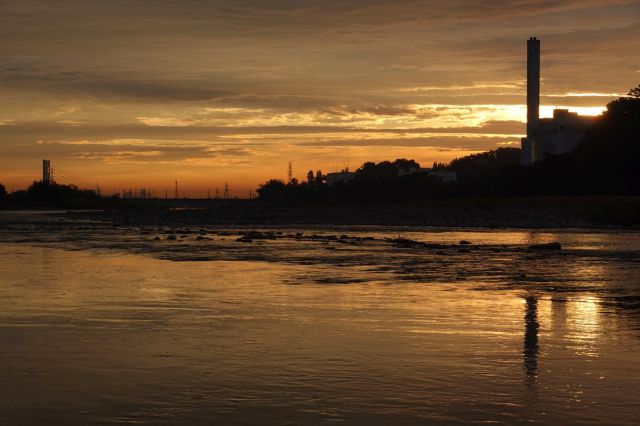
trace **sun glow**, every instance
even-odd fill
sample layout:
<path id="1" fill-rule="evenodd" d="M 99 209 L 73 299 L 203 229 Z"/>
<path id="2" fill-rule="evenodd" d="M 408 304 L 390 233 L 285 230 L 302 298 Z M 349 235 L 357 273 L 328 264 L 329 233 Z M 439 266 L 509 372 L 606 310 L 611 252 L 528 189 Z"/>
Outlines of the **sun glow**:
<path id="1" fill-rule="evenodd" d="M 585 107 L 565 106 L 549 106 L 545 105 L 540 107 L 540 116 L 543 118 L 548 118 L 553 117 L 553 109 L 567 109 L 571 112 L 575 112 L 580 115 L 587 116 L 597 116 L 602 114 L 606 110 L 606 106 Z"/>

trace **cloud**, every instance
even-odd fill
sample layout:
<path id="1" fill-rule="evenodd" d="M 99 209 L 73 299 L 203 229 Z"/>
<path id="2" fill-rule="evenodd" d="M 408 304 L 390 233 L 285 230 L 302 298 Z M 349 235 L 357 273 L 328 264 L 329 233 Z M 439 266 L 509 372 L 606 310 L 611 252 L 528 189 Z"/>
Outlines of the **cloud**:
<path id="1" fill-rule="evenodd" d="M 394 129 L 390 128 L 369 128 L 326 126 L 217 127 L 213 126 L 149 126 L 140 124 L 122 125 L 78 125 L 62 123 L 11 123 L 0 126 L 0 141 L 28 141 L 67 140 L 80 141 L 85 144 L 107 139 L 130 140 L 142 139 L 157 140 L 168 140 L 175 144 L 191 141 L 210 141 L 230 136 L 317 135 L 343 133 L 343 134 L 366 133 L 374 134 L 381 133 L 409 134 L 432 133 L 483 133 L 513 135 L 522 133 L 524 123 L 516 121 L 488 121 L 479 126 L 435 127 L 421 127 Z"/>
<path id="2" fill-rule="evenodd" d="M 55 140 L 46 142 L 42 141 L 14 146 L 12 150 L 12 158 L 28 158 L 34 156 L 64 158 L 79 160 L 92 160 L 114 164 L 132 163 L 147 164 L 178 164 L 186 161 L 227 158 L 227 159 L 252 157 L 256 153 L 250 148 L 244 147 L 213 146 L 209 143 L 188 143 L 167 140 L 163 141 L 120 139 L 94 141 L 82 140 L 60 141 Z"/>
<path id="3" fill-rule="evenodd" d="M 357 147 L 418 147 L 443 148 L 453 150 L 481 150 L 494 149 L 500 145 L 518 142 L 518 138 L 508 137 L 500 137 L 468 136 L 464 137 L 456 136 L 436 136 L 432 137 L 401 138 L 393 139 L 370 139 L 356 140 L 352 139 L 330 140 L 315 142 L 302 142 L 297 145 L 304 146 L 333 147 L 344 147 L 348 146 Z"/>
<path id="4" fill-rule="evenodd" d="M 398 153 L 442 160 L 464 151 L 489 149 L 517 141 L 524 130 L 525 39 L 533 35 L 542 39 L 543 111 L 554 105 L 588 108 L 602 107 L 611 98 L 637 85 L 638 68 L 633 53 L 640 50 L 640 0 L 323 0 L 168 0 L 157 2 L 122 0 L 5 0 L 0 3 L 0 127 L 1 166 L 8 170 L 49 155 L 84 164 L 88 171 L 104 174 L 133 173 L 137 168 L 121 166 L 127 162 L 145 164 L 144 172 L 164 174 L 170 163 L 185 168 L 200 166 L 210 174 L 226 166 L 242 180 L 252 173 L 265 177 L 294 157 L 298 161 L 337 163 L 350 154 L 361 160 Z"/>
<path id="5" fill-rule="evenodd" d="M 65 72 L 53 73 L 42 70 L 28 70 L 6 67 L 0 74 L 0 85 L 13 90 L 21 90 L 39 93 L 55 93 L 67 96 L 85 96 L 104 99 L 116 99 L 151 102 L 173 102 L 213 100 L 231 94 L 226 90 L 209 88 L 205 82 L 184 80 L 132 80 L 120 79 L 93 74 L 77 72 Z"/>

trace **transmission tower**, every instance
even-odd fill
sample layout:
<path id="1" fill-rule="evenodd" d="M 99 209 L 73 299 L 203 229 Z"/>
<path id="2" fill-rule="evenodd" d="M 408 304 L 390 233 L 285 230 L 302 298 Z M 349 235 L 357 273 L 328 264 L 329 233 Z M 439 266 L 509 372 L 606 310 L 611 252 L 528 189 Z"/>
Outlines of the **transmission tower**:
<path id="1" fill-rule="evenodd" d="M 225 199 L 229 199 L 230 197 L 230 190 L 227 182 L 225 182 L 223 197 Z"/>
<path id="2" fill-rule="evenodd" d="M 288 169 L 288 183 L 292 182 L 293 176 L 292 164 L 293 163 L 289 162 Z"/>
<path id="3" fill-rule="evenodd" d="M 176 179 L 175 183 L 175 187 L 174 198 L 177 199 L 178 199 L 178 182 Z"/>

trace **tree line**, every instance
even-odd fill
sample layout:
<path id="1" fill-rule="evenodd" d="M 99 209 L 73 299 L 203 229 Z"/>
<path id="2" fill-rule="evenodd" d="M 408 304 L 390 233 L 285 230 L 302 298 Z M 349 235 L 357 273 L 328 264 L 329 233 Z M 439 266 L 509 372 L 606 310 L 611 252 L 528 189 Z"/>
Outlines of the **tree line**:
<path id="1" fill-rule="evenodd" d="M 411 201 L 444 197 L 477 196 L 580 195 L 621 195 L 640 194 L 640 84 L 625 96 L 609 103 L 606 110 L 587 131 L 583 140 L 571 154 L 549 156 L 529 166 L 520 166 L 520 148 L 503 148 L 455 159 L 448 163 L 434 163 L 431 170 L 456 172 L 457 182 L 446 182 L 426 173 L 400 173 L 407 170 L 420 170 L 420 164 L 411 159 L 398 159 L 394 161 L 366 162 L 356 170 L 352 180 L 328 186 L 327 175 L 320 170 L 309 170 L 306 180 L 299 182 L 296 178 L 288 182 L 272 179 L 260 185 L 257 192 L 261 201 L 276 203 L 295 203 Z M 28 189 L 8 194 L 5 187 L 0 183 L 0 207 L 21 208 L 110 208 L 124 205 L 122 200 L 101 197 L 92 190 L 83 190 L 73 186 L 35 181 Z"/>
<path id="2" fill-rule="evenodd" d="M 9 194 L 4 186 L 0 183 L 0 208 L 23 209 L 38 209 L 51 208 L 74 209 L 98 209 L 123 207 L 127 206 L 126 200 L 122 200 L 116 197 L 102 197 L 93 190 L 85 189 L 81 189 L 73 185 L 59 184 L 55 182 L 51 182 L 35 181 L 25 190 L 19 190 Z"/>
<path id="3" fill-rule="evenodd" d="M 520 149 L 507 147 L 455 159 L 448 163 L 434 163 L 431 170 L 456 172 L 457 182 L 446 182 L 424 173 L 400 174 L 399 170 L 420 167 L 414 160 L 400 159 L 378 163 L 368 162 L 357 169 L 352 180 L 328 186 L 321 170 L 314 173 L 310 171 L 306 182 L 272 179 L 262 184 L 257 190 L 260 200 L 271 202 L 349 202 L 408 201 L 444 197 L 475 196 L 583 195 L 621 195 L 640 194 L 640 85 L 623 97 L 609 103 L 606 110 L 587 131 L 583 140 L 571 154 L 549 155 L 544 159 L 529 166 L 521 166 L 520 161 Z"/>

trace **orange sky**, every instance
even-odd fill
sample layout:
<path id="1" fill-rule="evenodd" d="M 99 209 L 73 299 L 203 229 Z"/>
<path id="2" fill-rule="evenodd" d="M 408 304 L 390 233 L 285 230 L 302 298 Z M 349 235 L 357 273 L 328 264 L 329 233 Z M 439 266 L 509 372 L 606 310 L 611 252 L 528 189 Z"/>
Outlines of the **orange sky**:
<path id="1" fill-rule="evenodd" d="M 132 1 L 8 0 L 0 4 L 0 141 L 4 152 L 0 159 L 0 181 L 12 189 L 22 188 L 37 176 L 42 157 L 50 159 L 59 180 L 94 186 L 97 180 L 105 191 L 146 187 L 162 194 L 178 180 L 183 195 L 201 196 L 228 182 L 234 195 L 243 197 L 269 177 L 285 178 L 290 160 L 296 177 L 303 178 L 310 168 L 333 172 L 348 166 L 353 170 L 367 160 L 412 158 L 424 165 L 502 146 L 517 146 L 524 129 L 525 39 L 534 35 L 542 39 L 543 117 L 556 106 L 596 115 L 606 103 L 638 85 L 640 66 L 631 52 L 640 51 L 640 2 L 623 0 L 527 1 L 324 0 L 274 1 L 243 0 L 223 1 L 169 0 L 154 4 Z"/>

